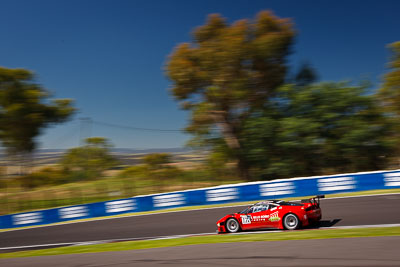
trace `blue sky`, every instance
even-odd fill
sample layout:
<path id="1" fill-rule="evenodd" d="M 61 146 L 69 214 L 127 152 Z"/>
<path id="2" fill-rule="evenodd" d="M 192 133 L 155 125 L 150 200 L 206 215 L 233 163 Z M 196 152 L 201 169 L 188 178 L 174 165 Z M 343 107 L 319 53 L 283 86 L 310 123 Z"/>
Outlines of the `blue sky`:
<path id="1" fill-rule="evenodd" d="M 79 145 L 79 137 L 89 135 L 107 137 L 118 148 L 166 148 L 183 146 L 189 136 L 176 132 L 160 132 L 138 131 L 105 126 L 95 123 L 81 125 L 80 118 L 90 117 L 93 121 L 144 128 L 181 129 L 186 125 L 188 113 L 180 110 L 168 92 L 169 82 L 162 71 L 167 57 L 178 43 L 190 41 L 190 33 L 194 27 L 204 24 L 207 14 L 220 13 L 230 22 L 245 18 L 253 18 L 261 10 L 270 9 L 279 17 L 292 18 L 298 33 L 290 60 L 291 67 L 295 68 L 303 61 L 309 61 L 317 70 L 321 80 L 339 81 L 343 80 L 358 81 L 369 78 L 374 88 L 378 87 L 389 55 L 386 45 L 400 39 L 400 1 L 298 1 L 294 0 L 260 1 L 221 0 L 217 1 L 152 0 L 147 1 L 121 0 L 78 0 L 42 0 L 10 1 L 0 0 L 0 66 L 11 68 L 26 68 L 37 73 L 37 81 L 59 98 L 74 98 L 79 112 L 70 122 L 46 129 L 39 138 L 40 148 L 67 148 Z"/>

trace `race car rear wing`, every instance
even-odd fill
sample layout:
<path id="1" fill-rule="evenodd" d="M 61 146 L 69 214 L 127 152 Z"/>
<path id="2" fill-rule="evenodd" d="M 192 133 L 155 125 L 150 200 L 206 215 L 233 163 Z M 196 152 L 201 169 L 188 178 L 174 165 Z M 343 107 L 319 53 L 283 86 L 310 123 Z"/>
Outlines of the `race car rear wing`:
<path id="1" fill-rule="evenodd" d="M 318 207 L 320 204 L 320 200 L 321 198 L 325 198 L 325 195 L 318 195 L 314 197 L 309 199 L 305 199 L 301 200 L 301 203 L 307 203 L 316 204 Z"/>

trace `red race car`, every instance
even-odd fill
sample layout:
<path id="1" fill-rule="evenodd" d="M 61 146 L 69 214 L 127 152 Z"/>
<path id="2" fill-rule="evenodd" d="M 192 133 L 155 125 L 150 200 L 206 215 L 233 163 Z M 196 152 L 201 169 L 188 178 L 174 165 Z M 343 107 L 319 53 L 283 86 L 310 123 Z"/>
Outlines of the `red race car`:
<path id="1" fill-rule="evenodd" d="M 227 215 L 219 220 L 217 223 L 218 233 L 232 233 L 244 230 L 271 228 L 294 230 L 319 221 L 321 217 L 320 199 L 325 197 L 324 195 L 320 195 L 313 198 L 302 200 L 301 203 L 293 202 L 288 202 L 281 200 L 270 200 L 257 203 L 247 208 L 241 212 Z"/>

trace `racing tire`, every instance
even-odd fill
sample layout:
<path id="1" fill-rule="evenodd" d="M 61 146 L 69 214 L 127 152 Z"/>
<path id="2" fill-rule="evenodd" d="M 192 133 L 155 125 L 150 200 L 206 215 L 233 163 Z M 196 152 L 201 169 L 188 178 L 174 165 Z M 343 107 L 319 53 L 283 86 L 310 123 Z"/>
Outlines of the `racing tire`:
<path id="1" fill-rule="evenodd" d="M 239 231 L 240 230 L 240 226 L 238 221 L 237 220 L 233 218 L 229 218 L 226 222 L 225 226 L 227 231 L 227 232 L 231 233 L 235 233 Z"/>
<path id="2" fill-rule="evenodd" d="M 290 213 L 286 215 L 285 216 L 283 219 L 283 225 L 285 229 L 290 230 L 294 230 L 300 227 L 300 222 L 298 218 L 295 214 Z"/>

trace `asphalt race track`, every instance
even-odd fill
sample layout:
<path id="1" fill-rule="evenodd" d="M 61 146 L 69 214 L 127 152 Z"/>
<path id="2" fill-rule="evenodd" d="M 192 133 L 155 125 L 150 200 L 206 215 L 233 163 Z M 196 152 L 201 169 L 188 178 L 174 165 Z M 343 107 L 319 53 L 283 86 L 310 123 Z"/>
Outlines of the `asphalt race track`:
<path id="1" fill-rule="evenodd" d="M 30 267 L 34 266 L 47 267 L 84 267 L 100 267 L 111 266 L 116 267 L 139 266 L 149 267 L 160 266 L 189 266 L 193 267 L 216 266 L 301 266 L 305 267 L 314 266 L 339 266 L 343 267 L 356 266 L 400 266 L 400 256 L 398 252 L 399 236 L 383 237 L 350 238 L 336 239 L 310 240 L 298 240 L 262 242 L 228 243 L 185 246 L 109 252 L 68 255 L 60 255 L 23 258 L 0 259 L 0 265 L 10 267 Z"/>
<path id="2" fill-rule="evenodd" d="M 44 244 L 50 244 L 117 239 L 127 240 L 132 239 L 144 239 L 153 237 L 216 232 L 216 220 L 227 214 L 244 209 L 244 207 L 218 208 L 192 211 L 176 212 L 102 220 L 34 228 L 4 232 L 0 232 L 0 248 L 22 246 L 28 246 Z M 388 224 L 400 224 L 400 194 L 392 194 L 389 195 L 331 199 L 322 199 L 321 204 L 323 215 L 320 227 Z M 7 249 L 1 252 L 9 252 Z"/>

